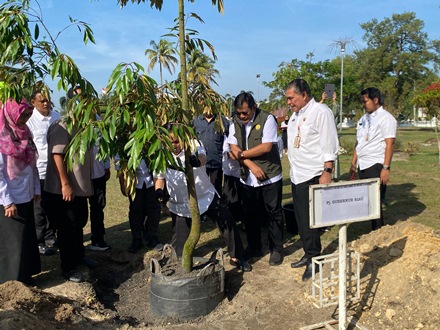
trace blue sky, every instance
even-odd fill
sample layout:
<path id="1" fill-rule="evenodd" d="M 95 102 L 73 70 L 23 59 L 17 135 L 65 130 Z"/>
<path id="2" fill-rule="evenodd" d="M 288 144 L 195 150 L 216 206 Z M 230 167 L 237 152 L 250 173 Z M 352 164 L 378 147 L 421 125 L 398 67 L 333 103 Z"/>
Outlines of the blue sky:
<path id="1" fill-rule="evenodd" d="M 315 61 L 331 59 L 340 54 L 330 49 L 332 42 L 341 37 L 352 37 L 362 48 L 364 44 L 362 38 L 364 31 L 359 25 L 375 18 L 380 21 L 394 13 L 415 12 L 418 19 L 424 20 L 425 25 L 424 30 L 431 40 L 440 38 L 440 2 L 436 0 L 373 0 L 367 1 L 345 0 L 225 0 L 225 12 L 222 16 L 211 4 L 211 0 L 196 0 L 193 4 L 185 2 L 186 12 L 194 12 L 201 16 L 206 24 L 201 24 L 194 20 L 189 26 L 199 31 L 200 37 L 209 41 L 214 45 L 218 59 L 216 67 L 220 72 L 216 89 L 222 94 L 236 95 L 242 90 L 253 90 L 255 98 L 266 99 L 271 92 L 260 83 L 272 80 L 272 73 L 276 72 L 280 63 L 295 59 L 306 60 L 306 54 L 313 52 Z M 40 0 L 44 20 L 51 33 L 55 35 L 69 24 L 68 16 L 91 24 L 97 44 L 83 44 L 81 35 L 75 27 L 62 32 L 57 41 L 60 51 L 73 57 L 85 77 L 92 82 L 98 91 L 105 86 L 113 68 L 121 62 L 138 62 L 146 68 L 149 61 L 144 54 L 151 40 L 158 42 L 162 35 L 167 33 L 177 15 L 177 0 L 164 0 L 164 6 L 161 12 L 150 8 L 148 4 L 135 5 L 131 3 L 122 9 L 118 7 L 116 0 Z M 51 84 L 54 90 L 53 100 L 57 105 L 61 93 L 56 90 L 55 84 Z M 148 74 L 159 82 L 159 66 Z M 170 80 L 174 78 L 164 71 L 164 79 Z M 258 80 L 256 74 L 262 75 Z"/>

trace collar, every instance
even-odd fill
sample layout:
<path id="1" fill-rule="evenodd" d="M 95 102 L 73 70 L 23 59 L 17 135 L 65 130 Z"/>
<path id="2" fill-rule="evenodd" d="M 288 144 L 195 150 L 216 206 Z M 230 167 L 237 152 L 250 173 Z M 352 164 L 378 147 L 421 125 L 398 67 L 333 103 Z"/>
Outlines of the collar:
<path id="1" fill-rule="evenodd" d="M 48 115 L 46 116 L 42 115 L 34 106 L 33 115 L 33 116 L 38 117 L 36 118 L 42 121 L 45 120 L 50 120 L 50 119 L 52 115 L 52 110 L 50 110 Z"/>

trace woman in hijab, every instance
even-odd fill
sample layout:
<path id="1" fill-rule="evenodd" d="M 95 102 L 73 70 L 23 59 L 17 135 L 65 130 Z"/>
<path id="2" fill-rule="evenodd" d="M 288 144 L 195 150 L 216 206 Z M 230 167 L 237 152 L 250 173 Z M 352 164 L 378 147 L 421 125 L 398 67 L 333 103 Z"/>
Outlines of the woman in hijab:
<path id="1" fill-rule="evenodd" d="M 27 284 L 32 284 L 32 275 L 39 273 L 41 268 L 35 229 L 33 205 L 33 198 L 40 198 L 40 188 L 38 172 L 36 165 L 37 152 L 32 140 L 32 134 L 27 126 L 26 122 L 32 114 L 33 109 L 31 105 L 24 100 L 19 103 L 9 98 L 0 108 L 0 283 L 12 280 L 17 280 Z"/>

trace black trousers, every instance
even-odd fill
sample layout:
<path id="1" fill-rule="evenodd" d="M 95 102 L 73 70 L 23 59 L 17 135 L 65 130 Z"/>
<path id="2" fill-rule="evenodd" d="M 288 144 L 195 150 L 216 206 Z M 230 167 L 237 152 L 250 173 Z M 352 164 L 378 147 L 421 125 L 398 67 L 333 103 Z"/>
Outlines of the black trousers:
<path id="1" fill-rule="evenodd" d="M 83 197 L 75 196 L 74 200 L 70 202 L 67 202 L 62 199 L 62 195 L 47 193 L 47 210 L 50 221 L 54 224 L 58 234 L 58 244 L 60 255 L 61 265 L 61 269 L 64 273 L 75 269 L 81 263 L 84 256 L 83 235 L 83 229 L 87 223 L 88 215 L 87 197 Z"/>
<path id="2" fill-rule="evenodd" d="M 104 240 L 105 229 L 104 224 L 104 209 L 106 205 L 106 181 L 105 176 L 99 177 L 101 178 L 92 179 L 94 192 L 94 195 L 88 198 L 90 209 L 91 238 L 91 243 L 93 244 L 105 241 Z"/>
<path id="3" fill-rule="evenodd" d="M 204 214 L 215 221 L 227 245 L 228 252 L 231 258 L 242 258 L 244 250 L 242 242 L 233 217 L 224 203 L 216 196 L 215 196 L 207 211 Z M 183 217 L 177 215 L 171 212 L 172 221 L 173 235 L 171 243 L 179 257 L 182 255 L 183 247 L 189 235 L 191 226 L 191 218 Z"/>
<path id="4" fill-rule="evenodd" d="M 265 219 L 261 219 L 261 215 L 266 211 L 269 243 L 269 250 L 281 252 L 283 248 L 283 217 L 281 205 L 282 197 L 282 180 L 279 181 L 271 184 L 258 187 L 253 187 L 242 184 L 242 195 L 243 205 L 245 209 L 245 226 L 247 235 L 248 245 L 254 249 L 261 249 L 262 245 L 261 238 L 261 222 Z"/>
<path id="5" fill-rule="evenodd" d="M 46 244 L 47 241 L 51 243 L 55 242 L 56 238 L 54 226 L 50 222 L 47 216 L 46 207 L 46 193 L 44 190 L 44 180 L 40 180 L 41 194 L 41 199 L 38 201 L 34 201 L 34 212 L 35 224 L 37 240 L 39 244 Z"/>
<path id="6" fill-rule="evenodd" d="M 136 195 L 134 199 L 129 198 L 130 202 L 129 211 L 129 220 L 133 241 L 140 241 L 144 235 L 146 239 L 154 237 L 158 239 L 159 231 L 159 225 L 161 208 L 159 203 L 155 196 L 155 187 L 145 188 L 145 183 L 143 189 L 136 189 Z"/>
<path id="7" fill-rule="evenodd" d="M 244 220 L 244 209 L 242 203 L 241 190 L 241 186 L 240 179 L 234 176 L 224 175 L 224 181 L 222 199 L 234 217 L 235 221 Z"/>
<path id="8" fill-rule="evenodd" d="M 206 168 L 206 172 L 210 180 L 210 181 L 214 186 L 218 194 L 221 194 L 222 192 L 223 178 L 223 172 L 222 168 Z"/>
<path id="9" fill-rule="evenodd" d="M 320 255 L 322 247 L 321 244 L 319 229 L 314 229 L 310 228 L 309 219 L 310 219 L 309 212 L 309 186 L 319 183 L 319 175 L 305 182 L 296 185 L 292 183 L 292 193 L 296 218 L 299 234 L 303 244 L 304 254 L 305 258 L 311 258 Z"/>
<path id="10" fill-rule="evenodd" d="M 366 169 L 362 170 L 358 169 L 358 174 L 360 179 L 376 178 L 380 178 L 380 174 L 382 170 L 383 166 L 382 164 L 378 163 Z M 378 229 L 384 225 L 382 205 L 385 199 L 386 187 L 388 186 L 381 184 L 380 185 L 380 195 L 381 205 L 380 218 L 378 219 L 371 220 L 371 225 L 373 230 Z"/>
<path id="11" fill-rule="evenodd" d="M 6 217 L 4 211 L 3 205 L 0 206 L 0 284 L 10 280 L 17 280 L 26 284 L 30 283 L 32 275 L 37 274 L 41 271 L 41 266 L 36 235 L 34 217 L 33 201 L 21 204 L 16 204 L 17 210 L 17 215 L 13 218 Z"/>

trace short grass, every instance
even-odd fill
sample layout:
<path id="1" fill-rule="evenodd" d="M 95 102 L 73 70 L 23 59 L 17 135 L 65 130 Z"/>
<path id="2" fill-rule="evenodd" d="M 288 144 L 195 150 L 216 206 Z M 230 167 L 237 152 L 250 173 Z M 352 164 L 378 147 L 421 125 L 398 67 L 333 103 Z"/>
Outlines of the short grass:
<path id="1" fill-rule="evenodd" d="M 397 143 L 397 152 L 392 165 L 387 193 L 387 204 L 384 215 L 386 224 L 393 224 L 399 221 L 411 221 L 421 223 L 440 232 L 440 216 L 439 195 L 440 171 L 438 149 L 436 142 L 436 132 L 432 129 L 400 128 L 398 132 Z M 112 170 L 112 176 L 107 185 L 107 206 L 105 210 L 106 240 L 115 248 L 125 250 L 131 242 L 131 235 L 128 222 L 128 199 L 120 193 L 116 172 Z M 340 166 L 341 180 L 347 180 L 351 157 L 355 139 L 355 129 L 343 130 L 341 138 L 341 145 L 349 152 L 340 156 Z M 223 244 L 213 223 L 209 221 L 202 225 L 203 232 L 200 240 L 198 249 L 207 250 L 224 245 Z M 283 159 L 283 204 L 292 202 L 289 174 L 289 164 L 286 155 Z M 370 223 L 355 223 L 348 226 L 348 240 L 350 241 L 370 231 Z M 162 242 L 167 243 L 171 242 L 171 219 L 164 214 L 161 219 L 160 232 Z M 334 227 L 323 235 L 323 240 L 336 242 L 338 234 L 338 228 Z M 90 228 L 88 224 L 85 230 L 85 241 L 89 239 Z M 299 237 L 293 237 L 286 236 L 286 240 L 295 240 Z"/>

